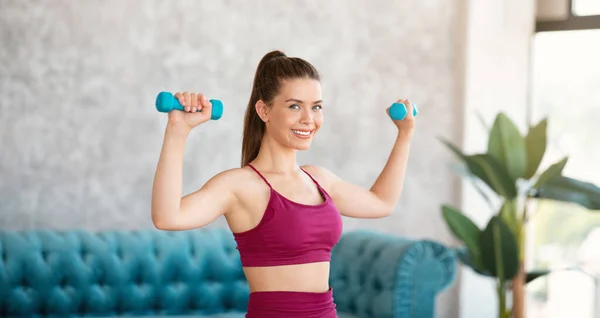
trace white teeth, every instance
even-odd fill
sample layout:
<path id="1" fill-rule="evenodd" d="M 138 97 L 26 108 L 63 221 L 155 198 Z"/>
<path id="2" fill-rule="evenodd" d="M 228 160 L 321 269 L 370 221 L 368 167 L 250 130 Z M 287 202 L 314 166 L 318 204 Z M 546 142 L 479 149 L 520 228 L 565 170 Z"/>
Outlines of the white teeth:
<path id="1" fill-rule="evenodd" d="M 295 130 L 291 130 L 296 134 L 307 136 L 310 135 L 311 132 L 307 132 Z"/>

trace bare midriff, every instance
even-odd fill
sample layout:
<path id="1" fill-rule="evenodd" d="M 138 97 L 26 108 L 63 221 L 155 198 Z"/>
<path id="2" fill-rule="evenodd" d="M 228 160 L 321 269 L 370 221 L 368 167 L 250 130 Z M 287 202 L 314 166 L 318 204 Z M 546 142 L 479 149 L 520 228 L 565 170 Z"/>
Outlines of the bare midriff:
<path id="1" fill-rule="evenodd" d="M 250 288 L 250 292 L 271 291 L 288 291 L 311 292 L 326 292 L 329 288 L 329 280 L 330 262 L 316 262 L 314 263 L 278 266 L 256 267 L 246 267 L 243 269 L 247 279 Z"/>

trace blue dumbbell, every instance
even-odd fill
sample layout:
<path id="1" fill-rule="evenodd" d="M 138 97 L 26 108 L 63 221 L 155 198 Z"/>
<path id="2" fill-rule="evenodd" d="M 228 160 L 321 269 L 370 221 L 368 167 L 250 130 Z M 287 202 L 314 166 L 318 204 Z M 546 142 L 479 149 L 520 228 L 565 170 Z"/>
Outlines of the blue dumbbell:
<path id="1" fill-rule="evenodd" d="M 168 92 L 162 92 L 157 95 L 156 101 L 156 109 L 160 112 L 167 113 L 173 110 L 179 110 L 183 111 L 184 109 L 177 98 L 174 97 L 172 93 Z M 223 111 L 223 104 L 220 100 L 212 99 L 208 101 L 210 101 L 212 105 L 211 118 L 213 120 L 217 120 L 222 117 Z M 202 111 L 201 109 L 197 111 Z"/>
<path id="2" fill-rule="evenodd" d="M 394 102 L 391 106 L 389 110 L 390 117 L 395 120 L 402 120 L 405 118 L 408 113 L 406 106 L 402 103 Z M 413 116 L 417 116 L 418 112 L 416 104 L 412 104 L 413 110 Z"/>

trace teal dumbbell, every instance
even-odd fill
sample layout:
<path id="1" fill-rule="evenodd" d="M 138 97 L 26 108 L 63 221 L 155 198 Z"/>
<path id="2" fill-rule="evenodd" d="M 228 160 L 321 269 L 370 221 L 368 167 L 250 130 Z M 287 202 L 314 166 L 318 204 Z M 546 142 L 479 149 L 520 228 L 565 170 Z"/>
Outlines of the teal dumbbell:
<path id="1" fill-rule="evenodd" d="M 173 110 L 179 110 L 183 111 L 184 109 L 177 98 L 175 98 L 173 94 L 169 92 L 162 92 L 158 94 L 155 102 L 156 108 L 159 112 L 167 113 Z M 214 99 L 210 99 L 211 105 L 212 103 L 211 119 L 216 120 L 220 119 L 223 113 L 223 103 L 219 100 Z M 201 110 L 197 110 L 200 112 Z"/>
<path id="2" fill-rule="evenodd" d="M 389 110 L 390 117 L 395 120 L 402 120 L 405 118 L 408 113 L 406 106 L 402 103 L 394 102 L 391 106 Z M 412 104 L 413 110 L 413 116 L 417 116 L 418 112 L 416 104 Z"/>

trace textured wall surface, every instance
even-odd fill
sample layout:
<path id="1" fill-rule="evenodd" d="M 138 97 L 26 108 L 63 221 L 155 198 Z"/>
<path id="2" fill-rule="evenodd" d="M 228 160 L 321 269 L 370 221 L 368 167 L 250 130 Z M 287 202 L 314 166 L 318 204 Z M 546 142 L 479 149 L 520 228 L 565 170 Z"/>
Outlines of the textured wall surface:
<path id="1" fill-rule="evenodd" d="M 345 229 L 367 228 L 450 243 L 452 239 L 440 217 L 440 204 L 459 202 L 458 181 L 446 166 L 452 155 L 435 138 L 440 135 L 459 142 L 462 133 L 461 74 L 460 54 L 464 35 L 462 31 L 463 1 L 425 0 L 372 2 L 366 0 L 338 1 L 236 1 L 147 1 L 142 4 L 123 1 L 29 1 L 5 0 L 0 2 L 0 177 L 0 225 L 4 228 L 82 228 L 95 229 L 152 227 L 149 208 L 152 183 L 167 116 L 155 111 L 153 103 L 158 91 L 195 90 L 225 101 L 224 118 L 201 126 L 191 134 L 184 159 L 184 192 L 194 191 L 217 172 L 239 165 L 243 114 L 258 60 L 269 50 L 280 49 L 292 56 L 300 56 L 314 63 L 322 73 L 325 104 L 325 123 L 311 149 L 300 155 L 301 162 L 325 165 L 343 178 L 369 188 L 382 169 L 395 137 L 395 128 L 384 111 L 397 97 L 408 97 L 419 104 L 420 112 L 403 195 L 393 217 L 376 220 L 345 219 Z M 452 289 L 440 299 L 440 317 L 455 317 L 457 302 Z M 210 226 L 225 226 L 223 218 Z"/>

